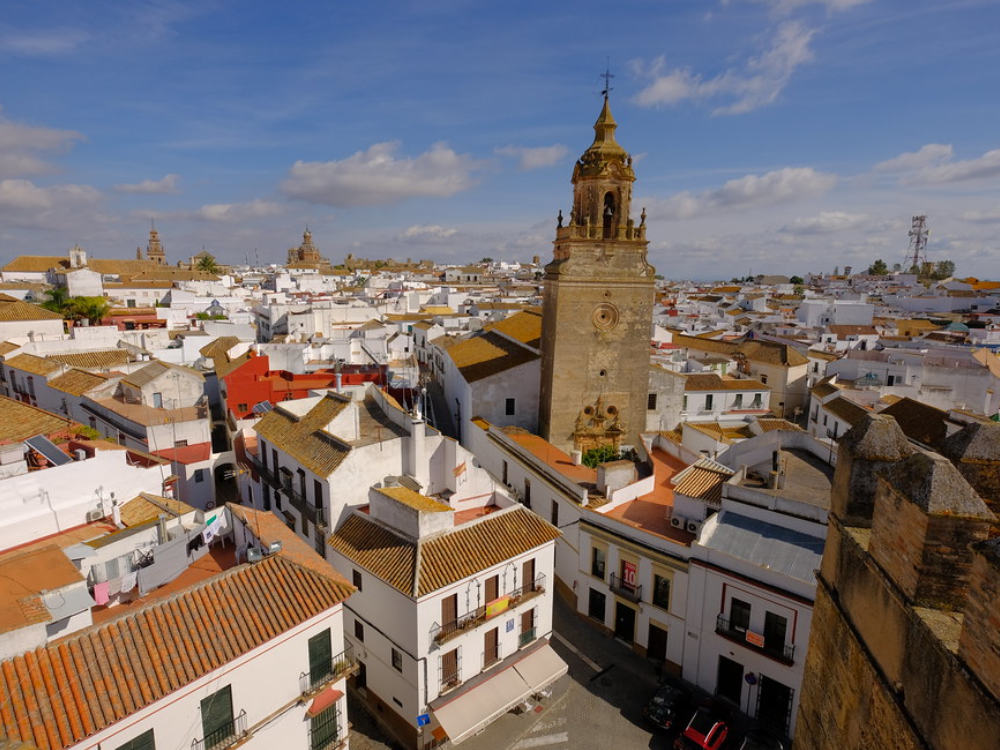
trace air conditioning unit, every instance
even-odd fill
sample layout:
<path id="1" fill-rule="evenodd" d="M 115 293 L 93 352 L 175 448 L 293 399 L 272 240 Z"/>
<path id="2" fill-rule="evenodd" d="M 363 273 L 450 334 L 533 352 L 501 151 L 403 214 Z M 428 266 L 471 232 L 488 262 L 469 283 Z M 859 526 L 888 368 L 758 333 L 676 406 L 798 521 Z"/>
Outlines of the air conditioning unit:
<path id="1" fill-rule="evenodd" d="M 671 527 L 679 529 L 685 529 L 686 519 L 680 516 L 671 516 Z"/>
<path id="2" fill-rule="evenodd" d="M 263 550 L 257 547 L 250 547 L 247 551 L 247 558 L 248 562 L 253 563 L 259 562 L 264 558 Z"/>
<path id="3" fill-rule="evenodd" d="M 698 521 L 690 519 L 686 521 L 685 530 L 691 533 L 696 534 L 699 532 L 702 524 Z"/>
<path id="4" fill-rule="evenodd" d="M 104 518 L 105 513 L 101 510 L 92 510 L 87 512 L 86 517 L 87 522 L 89 523 L 98 521 Z"/>

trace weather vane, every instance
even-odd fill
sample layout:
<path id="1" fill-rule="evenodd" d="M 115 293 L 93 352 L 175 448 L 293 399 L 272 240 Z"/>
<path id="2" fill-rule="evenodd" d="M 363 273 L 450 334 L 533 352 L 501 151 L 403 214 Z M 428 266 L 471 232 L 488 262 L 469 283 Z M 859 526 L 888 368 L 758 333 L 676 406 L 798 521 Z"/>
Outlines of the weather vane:
<path id="1" fill-rule="evenodd" d="M 605 87 L 601 93 L 606 99 L 613 88 L 610 85 L 610 79 L 616 77 L 612 74 L 610 74 L 610 59 L 608 56 L 606 71 L 604 74 L 600 74 L 599 77 L 605 78 Z"/>

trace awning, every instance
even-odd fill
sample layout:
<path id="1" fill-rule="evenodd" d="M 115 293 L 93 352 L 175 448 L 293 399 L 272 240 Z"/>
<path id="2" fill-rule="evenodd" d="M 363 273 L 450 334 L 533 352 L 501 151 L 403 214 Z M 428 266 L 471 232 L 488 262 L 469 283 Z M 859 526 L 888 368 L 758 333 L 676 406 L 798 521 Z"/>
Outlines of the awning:
<path id="1" fill-rule="evenodd" d="M 439 706 L 431 706 L 438 722 L 445 731 L 453 744 L 457 744 L 470 737 L 491 722 L 533 694 L 542 690 L 568 672 L 568 667 L 547 642 L 543 641 L 526 652 L 513 656 L 516 660 L 505 668 L 492 674 L 486 679 L 465 692 L 460 691 L 451 701 L 447 695 Z"/>
<path id="2" fill-rule="evenodd" d="M 512 667 L 498 672 L 477 686 L 434 710 L 434 714 L 453 744 L 457 744 L 466 739 L 525 699 L 533 690 Z"/>
<path id="3" fill-rule="evenodd" d="M 533 692 L 538 692 L 548 686 L 567 673 L 569 667 L 555 652 L 550 645 L 546 645 L 534 651 L 523 659 L 515 663 L 513 667 L 531 688 Z"/>
<path id="4" fill-rule="evenodd" d="M 313 700 L 306 712 L 310 718 L 315 717 L 334 704 L 344 696 L 342 692 L 331 687 L 328 687 L 317 695 Z"/>

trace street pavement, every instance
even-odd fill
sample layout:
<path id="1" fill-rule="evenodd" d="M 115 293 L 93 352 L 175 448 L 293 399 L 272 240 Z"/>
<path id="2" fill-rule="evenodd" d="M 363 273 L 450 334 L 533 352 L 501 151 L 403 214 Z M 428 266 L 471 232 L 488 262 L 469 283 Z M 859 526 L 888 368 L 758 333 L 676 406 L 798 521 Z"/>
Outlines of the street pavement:
<path id="1" fill-rule="evenodd" d="M 520 714 L 506 713 L 479 734 L 461 743 L 462 750 L 605 750 L 611 748 L 649 748 L 653 750 L 668 750 L 674 738 L 646 724 L 641 710 L 658 685 L 657 669 L 653 663 L 634 654 L 627 645 L 605 635 L 578 617 L 560 597 L 555 596 L 555 631 L 552 646 L 569 667 L 569 673 L 553 685 L 551 698 L 532 702 L 532 709 Z M 349 714 L 352 725 L 351 746 L 353 750 L 388 750 L 396 747 L 379 729 L 356 700 L 349 704 Z"/>

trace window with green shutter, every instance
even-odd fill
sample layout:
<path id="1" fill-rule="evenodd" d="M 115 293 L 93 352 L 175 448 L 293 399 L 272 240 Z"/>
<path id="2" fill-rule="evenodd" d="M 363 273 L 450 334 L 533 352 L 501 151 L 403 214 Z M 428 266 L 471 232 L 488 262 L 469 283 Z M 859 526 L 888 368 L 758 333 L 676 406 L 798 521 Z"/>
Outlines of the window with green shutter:
<path id="1" fill-rule="evenodd" d="M 118 746 L 115 750 L 155 750 L 154 730 L 150 729 L 122 745 Z"/>
<path id="2" fill-rule="evenodd" d="M 331 675 L 333 671 L 332 664 L 332 652 L 331 633 L 328 629 L 308 639 L 310 685 L 316 685 Z"/>
<path id="3" fill-rule="evenodd" d="M 339 715 L 338 706 L 334 704 L 311 719 L 310 734 L 310 750 L 326 750 L 336 745 L 339 737 Z"/>
<path id="4" fill-rule="evenodd" d="M 203 745 L 207 750 L 216 747 L 235 735 L 235 728 L 233 720 L 233 711 L 231 691 L 231 686 L 227 685 L 201 701 L 201 713 L 204 736 Z"/>

